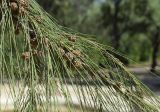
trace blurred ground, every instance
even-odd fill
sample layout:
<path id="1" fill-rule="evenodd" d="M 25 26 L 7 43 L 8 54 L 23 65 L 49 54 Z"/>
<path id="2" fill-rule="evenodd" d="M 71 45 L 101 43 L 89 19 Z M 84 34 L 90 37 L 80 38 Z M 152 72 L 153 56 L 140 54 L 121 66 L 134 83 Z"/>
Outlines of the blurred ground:
<path id="1" fill-rule="evenodd" d="M 147 67 L 135 67 L 129 68 L 129 72 L 130 71 L 135 74 L 136 74 L 137 77 L 152 90 L 158 95 L 160 95 L 160 77 L 159 77 L 154 74 L 150 72 L 149 67 L 145 66 Z M 9 111 L 13 109 L 13 103 L 12 96 L 10 91 L 9 86 L 8 84 L 3 84 L 5 85 L 0 85 L 1 91 L 0 99 L 1 109 L 5 111 L 2 112 L 11 112 L 13 111 Z M 70 85 L 66 85 L 67 89 L 68 87 L 71 94 L 72 93 L 71 95 L 73 99 L 74 105 L 75 107 L 76 105 L 76 112 L 79 112 L 80 110 L 80 108 L 78 106 L 79 103 L 72 86 Z M 57 97 L 60 105 L 61 111 L 62 112 L 67 112 L 67 107 L 66 109 L 65 101 L 64 97 L 63 97 L 59 94 L 57 92 L 56 99 Z M 14 94 L 17 94 L 20 87 L 16 86 L 15 87 L 16 93 Z M 91 108 L 88 108 L 88 112 L 91 112 Z M 103 89 L 107 89 L 106 87 Z M 6 109 L 7 107 L 7 111 Z M 89 98 L 88 99 L 89 101 Z"/>
<path id="2" fill-rule="evenodd" d="M 160 77 L 155 73 L 150 72 L 150 67 L 144 66 L 146 67 L 133 67 L 128 69 L 133 73 L 145 84 L 153 91 L 158 95 L 160 95 Z M 158 66 L 157 69 L 159 69 Z"/>

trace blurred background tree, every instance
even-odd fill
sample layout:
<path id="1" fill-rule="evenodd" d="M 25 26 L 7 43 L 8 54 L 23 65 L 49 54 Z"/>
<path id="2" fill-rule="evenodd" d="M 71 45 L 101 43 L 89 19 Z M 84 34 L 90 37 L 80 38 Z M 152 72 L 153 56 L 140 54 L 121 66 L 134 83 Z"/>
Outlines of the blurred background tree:
<path id="1" fill-rule="evenodd" d="M 50 13 L 56 18 L 61 25 L 69 27 L 83 33 L 88 34 L 95 35 L 90 37 L 96 37 L 97 40 L 104 44 L 108 44 L 112 46 L 117 50 L 123 53 L 128 57 L 137 62 L 143 63 L 146 62 L 151 62 L 151 69 L 153 72 L 158 64 L 159 52 L 160 36 L 159 32 L 160 22 L 160 14 L 159 9 L 160 1 L 158 0 L 150 1 L 152 0 L 83 0 L 79 1 L 75 0 L 38 0 L 39 3 Z M 128 63 L 133 64 L 130 60 Z M 122 57 L 117 57 L 120 58 Z"/>

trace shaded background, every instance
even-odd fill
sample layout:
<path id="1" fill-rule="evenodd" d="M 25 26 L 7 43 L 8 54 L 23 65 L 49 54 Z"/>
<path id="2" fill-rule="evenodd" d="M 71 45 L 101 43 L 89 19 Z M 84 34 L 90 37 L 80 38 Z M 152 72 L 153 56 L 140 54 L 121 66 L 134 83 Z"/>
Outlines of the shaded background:
<path id="1" fill-rule="evenodd" d="M 144 83 L 146 83 L 153 90 L 159 89 L 160 82 L 159 78 L 153 76 L 152 72 L 159 74 L 158 64 L 159 58 L 160 34 L 160 0 L 37 0 L 41 6 L 57 20 L 57 22 L 63 26 L 68 27 L 75 30 L 86 34 L 90 34 L 96 40 L 101 43 L 111 46 L 126 56 L 129 60 L 121 56 L 115 55 L 119 59 L 130 68 L 130 70 L 138 75 Z M 99 57 L 95 58 L 98 62 Z"/>
<path id="2" fill-rule="evenodd" d="M 159 57 L 160 35 L 160 0 L 37 0 L 41 6 L 57 20 L 57 22 L 63 26 L 68 27 L 77 31 L 87 34 L 89 34 L 95 39 L 101 43 L 111 46 L 126 56 L 129 60 L 121 56 L 113 54 L 118 58 L 125 64 L 129 67 L 131 71 L 139 75 L 143 82 L 147 84 L 153 90 L 158 90 L 160 82 L 159 78 L 150 75 L 153 73 L 159 74 L 158 65 Z M 95 58 L 98 62 L 99 57 Z"/>

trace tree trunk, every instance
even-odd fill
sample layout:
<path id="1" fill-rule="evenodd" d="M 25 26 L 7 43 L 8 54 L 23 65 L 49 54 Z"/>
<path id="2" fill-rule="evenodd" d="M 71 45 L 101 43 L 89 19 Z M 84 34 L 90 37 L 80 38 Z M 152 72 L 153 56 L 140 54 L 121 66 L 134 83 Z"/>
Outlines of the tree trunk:
<path id="1" fill-rule="evenodd" d="M 118 20 L 119 8 L 121 1 L 122 0 L 115 0 L 114 3 L 115 7 L 115 11 L 113 17 L 113 34 L 112 41 L 112 45 L 116 50 L 119 46 L 120 36 L 121 38 L 118 26 L 118 22 L 120 22 Z"/>
<path id="2" fill-rule="evenodd" d="M 152 52 L 152 64 L 151 64 L 151 70 L 152 72 L 155 72 L 156 66 L 157 66 L 157 58 L 158 58 L 159 45 L 160 47 L 159 30 L 158 29 L 154 37 L 153 42 L 152 42 L 152 46 L 153 46 L 153 52 Z M 158 28 L 159 29 L 159 28 Z"/>

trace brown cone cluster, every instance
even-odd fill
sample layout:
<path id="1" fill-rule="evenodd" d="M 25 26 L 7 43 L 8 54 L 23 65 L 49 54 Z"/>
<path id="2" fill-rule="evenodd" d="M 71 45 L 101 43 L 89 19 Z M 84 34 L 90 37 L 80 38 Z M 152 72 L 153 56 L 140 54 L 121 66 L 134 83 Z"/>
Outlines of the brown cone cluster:
<path id="1" fill-rule="evenodd" d="M 15 34 L 19 34 L 20 30 L 21 30 L 21 26 L 19 22 L 18 23 L 18 18 L 20 15 L 24 15 L 27 9 L 28 5 L 27 0 L 10 0 L 10 1 L 9 5 L 11 10 L 14 23 L 15 27 Z M 22 58 L 27 61 L 30 60 L 31 56 L 31 55 L 35 57 L 40 56 L 42 56 L 43 53 L 42 52 L 37 50 L 39 42 L 38 43 L 36 31 L 35 32 L 34 28 L 30 27 L 29 33 L 30 39 L 30 43 L 32 51 L 30 52 L 27 51 L 27 52 L 22 53 Z M 81 57 L 81 52 L 79 50 L 75 50 L 69 51 L 65 49 L 61 48 L 59 48 L 59 51 L 62 55 L 64 59 L 68 62 L 75 68 L 81 68 L 82 66 L 82 62 L 79 58 Z M 43 41 L 44 45 L 47 47 L 51 46 L 50 45 L 49 39 L 46 37 L 44 37 L 42 41 Z M 71 42 L 76 42 L 76 36 L 72 35 L 67 35 L 68 40 Z M 39 16 L 36 16 L 34 17 L 37 22 L 41 22 L 42 20 L 43 19 Z"/>
<path id="2" fill-rule="evenodd" d="M 10 0 L 9 5 L 9 6 L 11 10 L 13 20 L 15 29 L 15 33 L 16 35 L 19 34 L 19 33 L 21 29 L 21 23 L 19 23 L 18 19 L 19 17 L 24 15 L 26 13 L 28 6 L 28 1 L 26 0 Z M 29 51 L 22 53 L 22 58 L 25 60 L 29 60 L 31 57 L 31 53 L 34 56 L 42 56 L 42 52 L 37 50 L 36 50 L 38 46 L 38 42 L 37 38 L 36 33 L 33 29 L 34 28 L 30 28 L 29 33 L 30 39 L 30 43 L 32 50 L 32 52 L 27 52 Z"/>
<path id="3" fill-rule="evenodd" d="M 37 36 L 38 38 L 38 34 L 35 33 L 37 32 L 32 29 L 35 29 L 30 27 L 29 35 L 30 37 L 29 42 L 30 40 L 30 46 L 32 50 L 32 52 L 31 52 L 34 57 L 39 57 L 43 56 L 43 55 L 42 51 L 38 51 L 38 50 L 40 43 L 40 41 L 39 43 Z M 50 47 L 50 43 L 48 38 L 46 37 L 45 36 L 42 40 L 45 47 Z M 22 54 L 22 58 L 25 59 L 27 58 L 23 58 L 25 55 Z"/>
<path id="4" fill-rule="evenodd" d="M 82 56 L 80 51 L 78 50 L 71 50 L 71 51 L 66 49 L 66 48 L 61 47 L 60 46 L 59 51 L 63 57 L 63 60 L 64 58 L 67 62 L 67 64 L 72 65 L 72 68 L 77 68 L 75 69 L 79 68 L 82 68 L 83 67 L 83 63 L 81 59 L 80 59 Z M 64 34 L 65 38 L 66 36 L 70 42 L 75 43 L 77 39 L 78 38 L 74 35 L 66 34 Z"/>
<path id="5" fill-rule="evenodd" d="M 24 15 L 27 10 L 28 5 L 27 0 L 10 0 L 8 4 L 12 14 L 12 18 L 14 23 L 15 30 L 15 34 L 19 34 L 21 27 L 21 25 L 18 21 L 18 19 L 20 15 Z"/>
<path id="6" fill-rule="evenodd" d="M 34 50 L 32 52 L 34 57 L 35 56 L 42 56 L 43 55 L 42 51 Z"/>
<path id="7" fill-rule="evenodd" d="M 28 6 L 27 0 L 10 0 L 9 6 L 14 17 L 25 14 L 26 10 L 27 10 Z"/>
<path id="8" fill-rule="evenodd" d="M 37 49 L 38 49 L 39 42 L 38 41 L 36 32 L 32 30 L 29 31 L 30 41 L 30 45 L 32 50 L 33 51 L 29 53 L 31 54 L 35 57 L 41 57 L 43 55 L 42 51 L 38 51 Z M 27 56 L 29 55 L 23 55 L 26 53 L 22 53 L 22 58 L 25 60 L 29 60 L 31 57 L 31 55 Z M 27 58 L 23 58 L 26 56 Z M 28 58 L 28 57 L 29 57 L 30 58 Z"/>
<path id="9" fill-rule="evenodd" d="M 18 19 L 19 19 L 19 17 L 24 15 L 26 13 L 28 6 L 28 4 L 27 0 L 10 0 L 8 4 L 12 14 L 13 24 L 14 22 L 15 34 L 18 35 L 19 34 L 22 28 L 21 26 L 22 26 Z M 23 53 L 22 54 L 22 58 L 25 60 L 29 60 L 31 56 L 30 52 L 25 52 Z M 31 40 L 33 44 L 34 43 L 36 42 Z"/>
<path id="10" fill-rule="evenodd" d="M 64 49 L 65 48 L 59 48 L 59 51 L 63 57 L 68 63 L 69 61 L 69 64 L 71 64 L 73 68 L 82 68 L 83 64 L 82 66 L 82 61 L 80 60 L 81 54 L 82 53 L 78 50 L 72 50 L 70 53 L 69 51 Z"/>
<path id="11" fill-rule="evenodd" d="M 43 55 L 42 51 L 34 50 L 31 51 L 33 52 L 27 52 L 22 53 L 22 59 L 26 60 L 24 61 L 29 61 L 31 57 L 31 54 L 32 53 L 33 56 L 35 57 L 39 57 Z"/>

